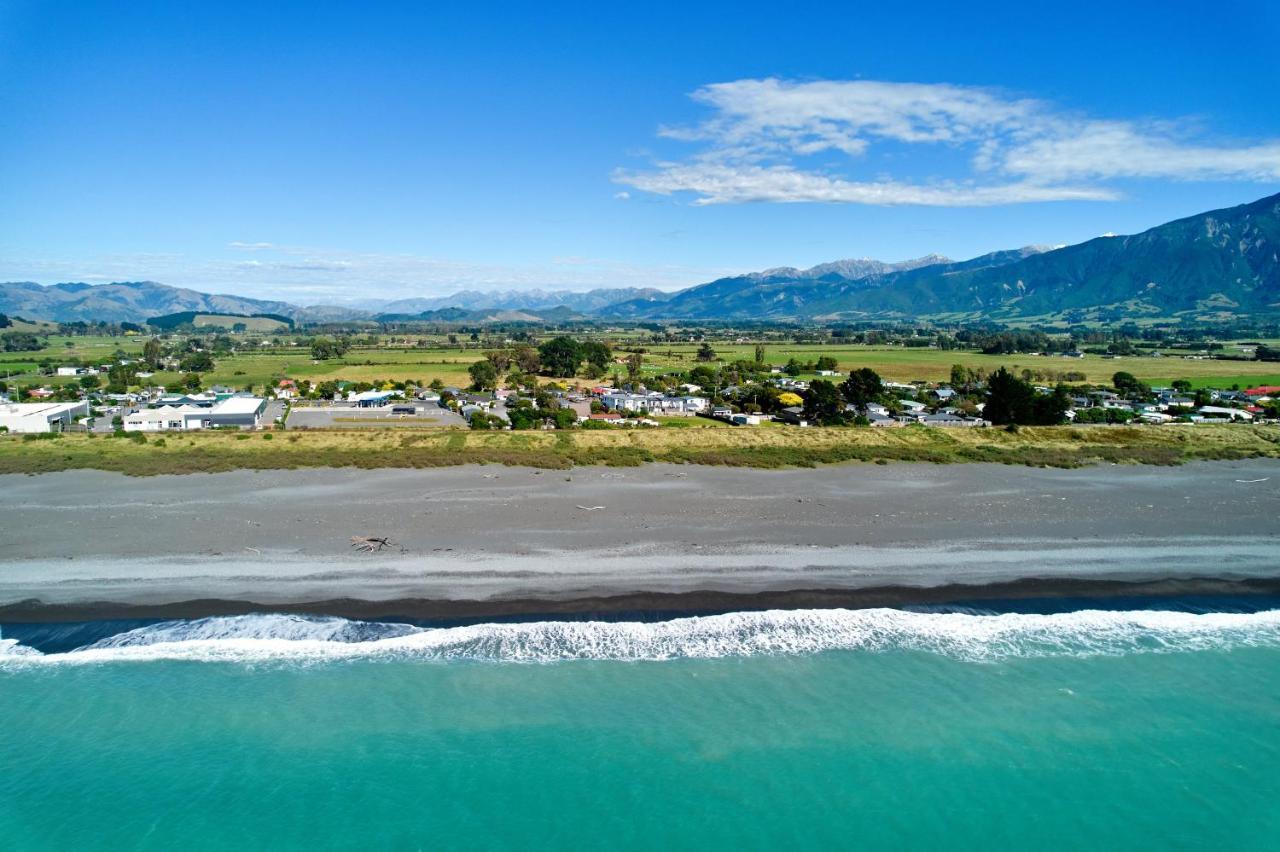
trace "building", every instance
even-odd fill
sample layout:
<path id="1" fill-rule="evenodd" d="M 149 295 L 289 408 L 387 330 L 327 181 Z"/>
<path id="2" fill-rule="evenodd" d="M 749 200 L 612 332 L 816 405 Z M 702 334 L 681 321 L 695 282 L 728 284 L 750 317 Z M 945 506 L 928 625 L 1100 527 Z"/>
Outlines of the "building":
<path id="1" fill-rule="evenodd" d="M 258 397 L 234 396 L 220 401 L 207 411 L 205 419 L 205 428 L 234 427 L 255 427 L 259 425 L 266 406 L 266 400 Z"/>
<path id="2" fill-rule="evenodd" d="M 264 398 L 236 396 L 227 398 L 209 407 L 190 405 L 173 406 L 167 405 L 152 409 L 146 409 L 124 416 L 123 429 L 127 431 L 189 431 L 212 428 L 252 428 L 259 425 L 267 403 Z"/>
<path id="3" fill-rule="evenodd" d="M 89 413 L 89 403 L 85 401 L 61 403 L 12 403 L 0 405 L 0 427 L 5 427 L 10 433 L 45 433 L 67 431 L 78 417 L 87 417 Z"/>
<path id="4" fill-rule="evenodd" d="M 347 401 L 360 408 L 379 407 L 386 405 L 393 396 L 402 396 L 399 392 L 392 391 L 371 390 L 358 393 L 349 393 Z"/>
<path id="5" fill-rule="evenodd" d="M 141 410 L 124 416 L 122 420 L 122 429 L 127 432 L 144 432 L 189 430 L 202 428 L 202 419 L 209 414 L 209 409 L 191 405 L 176 406 L 165 405 L 158 408 Z"/>

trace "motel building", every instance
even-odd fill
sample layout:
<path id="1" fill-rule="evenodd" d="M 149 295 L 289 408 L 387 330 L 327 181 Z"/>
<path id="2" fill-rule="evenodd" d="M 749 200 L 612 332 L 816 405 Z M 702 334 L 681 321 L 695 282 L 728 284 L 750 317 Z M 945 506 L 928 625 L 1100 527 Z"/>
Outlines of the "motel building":
<path id="1" fill-rule="evenodd" d="M 123 417 L 123 431 L 130 432 L 185 431 L 215 428 L 253 428 L 260 424 L 266 404 L 265 399 L 254 397 L 229 397 L 210 407 L 191 405 L 172 406 L 168 405 L 153 409 L 144 409 Z"/>
<path id="2" fill-rule="evenodd" d="M 10 403 L 0 404 L 0 427 L 5 427 L 11 433 L 46 433 L 67 431 L 78 417 L 88 417 L 90 404 L 86 401 L 60 403 Z"/>

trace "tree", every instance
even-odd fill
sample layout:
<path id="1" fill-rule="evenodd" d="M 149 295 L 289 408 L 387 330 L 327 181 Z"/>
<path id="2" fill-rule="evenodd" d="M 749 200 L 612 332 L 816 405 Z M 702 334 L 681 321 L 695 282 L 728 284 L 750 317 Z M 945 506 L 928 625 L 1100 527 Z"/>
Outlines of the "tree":
<path id="1" fill-rule="evenodd" d="M 185 355 L 181 360 L 179 366 L 180 370 L 187 373 L 207 372 L 214 368 L 214 362 L 211 356 L 206 352 L 196 352 Z"/>
<path id="2" fill-rule="evenodd" d="M 838 366 L 838 362 L 834 357 L 828 356 L 822 356 L 817 359 L 815 366 L 816 370 L 821 371 L 835 371 Z"/>
<path id="3" fill-rule="evenodd" d="M 79 380 L 80 386 L 86 390 L 92 390 L 98 388 L 100 383 L 99 375 L 91 374 L 82 376 Z"/>
<path id="4" fill-rule="evenodd" d="M 874 370 L 864 367 L 850 372 L 847 378 L 840 386 L 840 390 L 845 400 L 850 404 L 862 409 L 885 393 L 882 379 Z"/>
<path id="5" fill-rule="evenodd" d="M 510 368 L 513 360 L 511 352 L 507 350 L 486 351 L 485 356 L 498 374 L 506 373 Z"/>
<path id="6" fill-rule="evenodd" d="M 490 390 L 496 387 L 497 377 L 497 371 L 491 361 L 486 359 L 473 363 L 468 369 L 472 382 L 472 389 L 477 391 Z"/>
<path id="7" fill-rule="evenodd" d="M 151 338 L 144 343 L 143 352 L 143 360 L 151 371 L 159 369 L 164 353 L 164 348 L 160 341 L 156 338 Z"/>
<path id="8" fill-rule="evenodd" d="M 538 351 L 529 345 L 523 344 L 515 348 L 513 352 L 513 358 L 520 371 L 527 374 L 535 374 L 541 369 L 541 363 Z"/>
<path id="9" fill-rule="evenodd" d="M 756 344 L 754 348 L 754 362 L 758 365 L 763 365 L 765 362 L 765 347 L 761 344 Z"/>
<path id="10" fill-rule="evenodd" d="M 1015 376 L 1003 366 L 992 374 L 988 382 L 988 393 L 983 413 L 985 418 L 995 425 L 1004 425 L 1026 423 L 1030 422 L 1032 415 L 1034 389 L 1027 383 Z"/>
<path id="11" fill-rule="evenodd" d="M 643 363 L 643 354 L 638 352 L 633 352 L 628 356 L 626 365 L 627 367 L 627 375 L 629 380 L 634 381 L 640 376 Z"/>
<path id="12" fill-rule="evenodd" d="M 951 367 L 949 384 L 956 389 L 966 389 L 969 384 L 969 374 L 967 369 L 961 364 L 955 364 Z"/>
<path id="13" fill-rule="evenodd" d="M 608 345 L 595 341 L 588 341 L 580 345 L 583 358 L 590 364 L 598 368 L 602 376 L 611 359 L 611 351 Z"/>
<path id="14" fill-rule="evenodd" d="M 557 377 L 571 377 L 575 375 L 584 357 L 581 346 L 571 338 L 564 336 L 560 336 L 543 343 L 538 350 L 538 355 L 542 366 L 542 370 L 545 374 Z"/>
<path id="15" fill-rule="evenodd" d="M 201 389 L 201 379 L 198 373 L 190 373 L 182 377 L 183 387 L 187 392 L 199 392 Z"/>
<path id="16" fill-rule="evenodd" d="M 813 381 L 803 395 L 805 418 L 821 425 L 830 425 L 843 423 L 845 419 L 842 399 L 834 384 L 828 381 L 819 379 Z"/>
<path id="17" fill-rule="evenodd" d="M 1191 389 L 1191 382 L 1184 379 L 1172 381 L 1172 386 L 1173 390 L 1179 393 L 1188 393 Z"/>
<path id="18" fill-rule="evenodd" d="M 983 413 L 985 418 L 996 425 L 1057 425 L 1063 423 L 1071 402 L 1064 386 L 1060 385 L 1050 394 L 1037 394 L 1032 385 L 1021 380 L 1002 367 L 992 375 L 988 384 L 988 397 Z"/>
<path id="19" fill-rule="evenodd" d="M 1128 372 L 1121 371 L 1115 373 L 1112 378 L 1113 385 L 1118 393 L 1127 397 L 1144 397 L 1150 394 L 1150 388 Z"/>
<path id="20" fill-rule="evenodd" d="M 799 376 L 803 371 L 803 367 L 797 359 L 793 357 L 788 360 L 788 361 L 784 368 L 784 372 L 789 376 L 794 377 Z"/>
<path id="21" fill-rule="evenodd" d="M 700 362 L 712 362 L 717 360 L 717 353 L 709 342 L 704 341 L 701 345 L 697 352 L 696 359 Z"/>

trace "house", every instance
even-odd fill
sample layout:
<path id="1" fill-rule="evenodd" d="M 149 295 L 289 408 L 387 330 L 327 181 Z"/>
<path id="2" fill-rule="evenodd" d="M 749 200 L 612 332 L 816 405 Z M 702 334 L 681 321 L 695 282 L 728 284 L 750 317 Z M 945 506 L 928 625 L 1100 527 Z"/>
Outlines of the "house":
<path id="1" fill-rule="evenodd" d="M 588 420 L 616 423 L 620 422 L 624 419 L 621 414 L 615 411 L 609 411 L 609 412 L 589 414 Z"/>
<path id="2" fill-rule="evenodd" d="M 956 414 L 948 413 L 926 414 L 918 420 L 923 424 L 930 426 L 955 427 L 978 427 L 988 425 L 987 421 L 978 419 L 969 419 Z"/>
<path id="3" fill-rule="evenodd" d="M 910 414 L 921 414 L 926 410 L 926 406 L 921 402 L 914 400 L 899 400 L 900 405 L 904 411 Z"/>
<path id="4" fill-rule="evenodd" d="M 803 408 L 796 406 L 792 406 L 781 409 L 775 416 L 775 419 L 782 422 L 803 427 L 809 425 L 804 416 Z"/>
<path id="5" fill-rule="evenodd" d="M 834 370 L 817 370 L 817 375 L 823 377 L 837 377 L 842 375 L 842 373 L 838 371 Z"/>
<path id="6" fill-rule="evenodd" d="M 1218 406 L 1211 406 L 1207 405 L 1199 408 L 1197 413 L 1206 418 L 1223 418 L 1231 420 L 1238 419 L 1248 421 L 1253 420 L 1253 415 L 1248 412 L 1243 410 Z"/>
<path id="7" fill-rule="evenodd" d="M 51 398 L 55 395 L 55 391 L 46 387 L 31 389 L 28 394 L 31 398 L 41 400 L 46 400 Z"/>
<path id="8" fill-rule="evenodd" d="M 0 426 L 13 433 L 40 433 L 59 432 L 68 430 L 78 417 L 87 417 L 89 413 L 89 405 L 87 401 L 62 403 L 10 403 L 0 405 Z"/>
<path id="9" fill-rule="evenodd" d="M 715 406 L 710 411 L 710 416 L 719 419 L 727 419 L 731 418 L 733 414 L 732 409 L 726 406 Z"/>
<path id="10" fill-rule="evenodd" d="M 904 424 L 898 419 L 890 416 L 886 413 L 880 412 L 869 411 L 865 416 L 872 427 L 897 427 Z"/>
<path id="11" fill-rule="evenodd" d="M 281 379 L 276 388 L 276 397 L 280 399 L 292 400 L 298 397 L 298 391 L 295 382 L 291 379 Z"/>
<path id="12" fill-rule="evenodd" d="M 742 426 L 756 426 L 760 424 L 761 420 L 760 416 L 755 414 L 738 413 L 730 416 L 730 421 L 733 425 Z"/>
<path id="13" fill-rule="evenodd" d="M 572 410 L 575 414 L 578 422 L 581 422 L 590 419 L 592 413 L 591 408 L 591 401 L 587 400 L 563 400 L 559 403 L 561 408 Z"/>
<path id="14" fill-rule="evenodd" d="M 67 366 L 61 366 L 56 369 L 56 375 L 60 377 L 70 377 L 92 375 L 98 375 L 98 370 L 91 367 Z"/>

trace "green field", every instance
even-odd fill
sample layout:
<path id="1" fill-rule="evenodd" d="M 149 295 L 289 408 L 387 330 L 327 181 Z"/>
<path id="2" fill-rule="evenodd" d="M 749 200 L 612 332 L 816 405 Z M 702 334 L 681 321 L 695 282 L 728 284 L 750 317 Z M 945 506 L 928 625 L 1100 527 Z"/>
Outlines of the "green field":
<path id="1" fill-rule="evenodd" d="M 206 314 L 197 314 L 192 320 L 191 324 L 197 328 L 210 327 L 229 329 L 241 324 L 250 332 L 268 333 L 280 328 L 289 328 L 288 324 L 281 321 L 265 317 L 244 317 L 232 315 Z"/>
<path id="2" fill-rule="evenodd" d="M 920 349 L 891 346 L 780 344 L 766 345 L 765 360 L 771 364 L 785 364 L 791 357 L 806 363 L 824 355 L 836 358 L 842 373 L 865 366 L 873 369 L 889 381 L 946 381 L 954 364 L 990 372 L 1002 366 L 1018 371 L 1027 369 L 1049 381 L 1068 372 L 1083 373 L 1090 383 L 1108 384 L 1115 372 L 1124 370 L 1153 385 L 1167 385 L 1176 379 L 1186 379 L 1196 386 L 1243 387 L 1255 384 L 1280 384 L 1280 367 L 1273 362 L 1184 359 L 1176 356 L 1164 357 L 1071 358 L 1027 355 L 985 355 L 977 351 Z M 379 380 L 429 382 L 436 378 L 448 385 L 468 384 L 467 366 L 483 357 L 483 347 L 440 344 L 423 348 L 389 345 L 352 347 L 343 357 L 314 362 L 307 347 L 292 347 L 267 337 L 268 345 L 217 359 L 215 369 L 203 375 L 204 383 L 259 388 L 286 376 L 297 379 L 366 381 Z M 9 353 L 0 355 L 0 375 L 15 381 L 57 383 L 75 380 L 36 376 L 36 362 L 46 358 L 60 361 L 74 357 L 90 363 L 107 360 L 117 351 L 139 356 L 145 337 L 53 337 L 48 348 L 36 353 Z M 636 345 L 647 349 L 642 373 L 651 375 L 696 367 L 697 343 Z M 713 344 L 720 363 L 754 359 L 753 344 Z M 162 386 L 178 380 L 175 374 L 161 373 L 149 381 Z M 615 365 L 616 372 L 625 373 L 623 365 Z"/>

